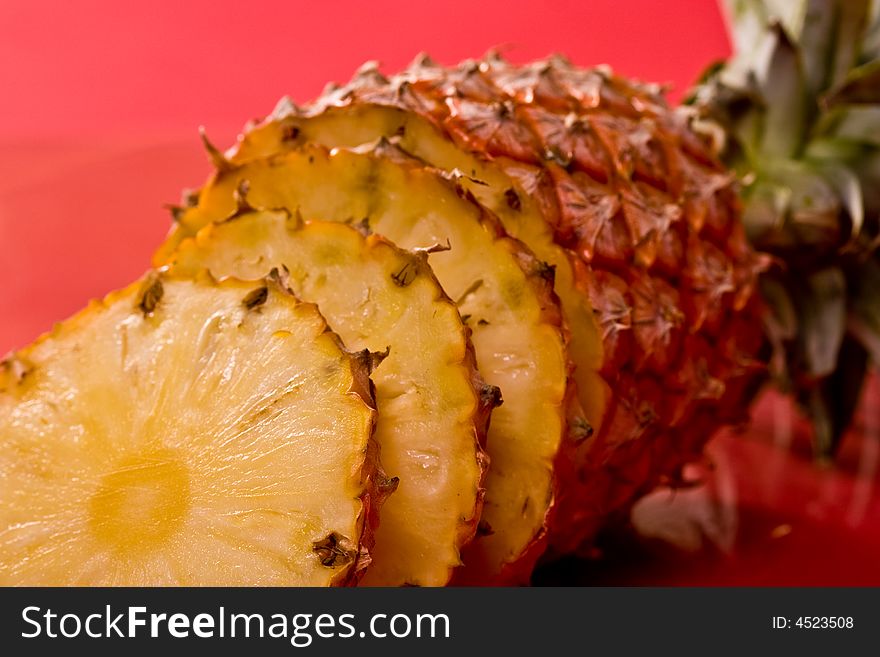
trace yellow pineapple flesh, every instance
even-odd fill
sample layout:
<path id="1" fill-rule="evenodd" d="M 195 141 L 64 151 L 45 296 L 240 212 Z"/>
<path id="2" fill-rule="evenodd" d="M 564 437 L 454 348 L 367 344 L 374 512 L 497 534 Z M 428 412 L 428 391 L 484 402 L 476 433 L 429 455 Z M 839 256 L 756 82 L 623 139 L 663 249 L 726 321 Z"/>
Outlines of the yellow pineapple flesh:
<path id="1" fill-rule="evenodd" d="M 389 153 L 338 151 L 332 153 L 315 145 L 237 167 L 219 161 L 220 168 L 200 193 L 197 205 L 184 212 L 169 240 L 157 256 L 157 262 L 168 261 L 179 242 L 212 222 L 221 221 L 237 212 L 236 192 L 243 181 L 248 184 L 247 203 L 256 208 L 284 208 L 307 219 L 364 225 L 407 249 L 445 245 L 450 249 L 432 254 L 430 263 L 442 285 L 472 329 L 478 367 L 487 382 L 500 388 L 505 403 L 493 412 L 488 441 L 491 466 L 486 481 L 487 492 L 478 537 L 463 553 L 464 565 L 457 576 L 485 582 L 522 576 L 540 552 L 546 521 L 554 501 L 554 463 L 566 435 L 568 376 L 565 335 L 560 327 L 560 312 L 552 290 L 552 271 L 534 257 L 521 243 L 506 236 L 497 219 L 474 201 L 462 186 L 413 160 L 397 161 Z"/>
<path id="2" fill-rule="evenodd" d="M 380 446 L 384 469 L 401 483 L 383 507 L 370 567 L 361 584 L 439 586 L 447 583 L 453 568 L 460 563 L 459 549 L 474 536 L 482 507 L 483 477 L 488 462 L 482 447 L 496 393 L 477 376 L 469 333 L 455 305 L 446 295 L 429 266 L 427 252 L 407 252 L 377 235 L 366 236 L 345 224 L 318 221 L 306 223 L 287 212 L 253 212 L 245 209 L 231 220 L 206 226 L 193 238 L 185 240 L 174 255 L 175 271 L 196 272 L 206 267 L 215 277 L 259 278 L 275 268 L 287 270 L 286 282 L 298 298 L 317 304 L 330 325 L 350 348 L 388 353 L 373 371 L 379 417 L 375 437 Z"/>
<path id="3" fill-rule="evenodd" d="M 155 272 L 140 282 L 95 303 L 1 365 L 0 379 L 0 585 L 324 585 L 353 583 L 363 572 L 387 481 L 378 469 L 377 450 L 371 438 L 375 419 L 366 359 L 348 354 L 313 305 L 301 303 L 274 281 L 216 283 L 204 275 L 192 280 Z"/>

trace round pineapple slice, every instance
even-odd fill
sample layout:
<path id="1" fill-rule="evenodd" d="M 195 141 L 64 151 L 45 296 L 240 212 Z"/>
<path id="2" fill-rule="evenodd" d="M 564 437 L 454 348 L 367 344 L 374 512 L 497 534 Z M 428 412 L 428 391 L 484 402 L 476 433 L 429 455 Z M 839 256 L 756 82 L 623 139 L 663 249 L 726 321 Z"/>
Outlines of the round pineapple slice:
<path id="1" fill-rule="evenodd" d="M 325 585 L 354 583 L 366 565 L 379 503 L 390 486 L 378 468 L 377 450 L 371 438 L 375 416 L 369 384 L 369 358 L 348 354 L 313 305 L 300 303 L 275 281 L 216 283 L 204 275 L 193 281 L 153 272 L 146 279 L 93 304 L 2 364 L 0 377 L 0 585 Z"/>
<path id="2" fill-rule="evenodd" d="M 219 171 L 199 194 L 198 205 L 183 213 L 166 246 L 156 255 L 159 261 L 167 259 L 181 239 L 236 212 L 236 191 L 245 180 L 249 186 L 246 202 L 255 207 L 286 208 L 307 218 L 364 225 L 407 249 L 446 245 L 451 248 L 431 256 L 432 269 L 470 326 L 480 372 L 487 382 L 500 388 L 505 403 L 493 412 L 487 447 L 492 462 L 486 481 L 486 498 L 477 537 L 463 552 L 464 567 L 457 571 L 453 582 L 514 581 L 527 576 L 543 545 L 546 522 L 554 501 L 554 464 L 566 433 L 568 364 L 560 311 L 552 289 L 552 269 L 536 259 L 520 242 L 506 236 L 497 219 L 478 204 L 461 185 L 420 164 L 392 158 L 393 153 L 338 151 L 331 153 L 322 147 L 309 145 L 302 149 L 232 168 L 218 157 Z"/>
<path id="3" fill-rule="evenodd" d="M 260 278 L 274 268 L 287 270 L 286 282 L 298 298 L 317 304 L 329 323 L 350 348 L 389 353 L 372 373 L 379 416 L 375 436 L 381 448 L 384 469 L 400 481 L 397 491 L 383 507 L 370 567 L 361 584 L 439 586 L 447 584 L 453 568 L 460 564 L 459 548 L 473 538 L 482 506 L 482 482 L 487 463 L 481 446 L 498 391 L 484 385 L 476 372 L 469 331 L 427 264 L 427 252 L 407 252 L 376 235 L 367 236 L 343 223 L 305 222 L 287 212 L 243 212 L 232 220 L 208 226 L 182 244 L 175 256 L 175 272 L 196 272 L 207 268 L 215 277 Z"/>

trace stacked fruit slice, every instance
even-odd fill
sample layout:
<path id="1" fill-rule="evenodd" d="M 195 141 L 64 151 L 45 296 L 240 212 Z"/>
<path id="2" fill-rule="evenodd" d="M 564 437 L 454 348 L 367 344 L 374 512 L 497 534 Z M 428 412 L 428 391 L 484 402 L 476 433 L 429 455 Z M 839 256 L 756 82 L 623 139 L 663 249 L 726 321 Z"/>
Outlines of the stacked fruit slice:
<path id="1" fill-rule="evenodd" d="M 459 565 L 459 548 L 473 537 L 480 516 L 486 460 L 481 447 L 497 390 L 483 384 L 476 372 L 467 329 L 427 264 L 427 254 L 404 251 L 379 236 L 364 237 L 360 232 L 342 224 L 321 222 L 304 223 L 289 212 L 255 212 L 243 210 L 224 223 L 206 227 L 196 237 L 183 243 L 176 257 L 175 271 L 194 274 L 206 268 L 215 276 L 257 279 L 276 268 L 286 271 L 285 281 L 299 298 L 316 303 L 349 347 L 386 353 L 373 373 L 379 417 L 375 436 L 381 447 L 384 465 L 401 483 L 384 507 L 366 583 L 392 585 L 444 585 L 453 567 Z"/>
<path id="2" fill-rule="evenodd" d="M 552 272 L 517 241 L 505 236 L 499 222 L 455 182 L 384 145 L 361 153 L 343 150 L 331 153 L 319 146 L 310 146 L 232 168 L 223 166 L 200 194 L 198 205 L 180 216 L 178 237 L 220 220 L 224 223 L 196 236 L 196 243 L 209 255 L 195 255 L 185 241 L 180 250 L 200 264 L 206 262 L 215 275 L 261 274 L 261 269 L 282 265 L 290 270 L 293 278 L 303 280 L 324 269 L 301 259 L 302 248 L 254 225 L 255 219 L 228 221 L 242 203 L 259 208 L 282 208 L 291 214 L 326 221 L 358 224 L 409 248 L 432 249 L 432 268 L 472 330 L 478 367 L 488 383 L 501 389 L 505 403 L 494 411 L 487 444 L 492 466 L 486 482 L 487 492 L 477 540 L 465 551 L 463 576 L 478 581 L 504 579 L 527 573 L 539 554 L 554 496 L 554 463 L 567 436 L 568 394 L 568 365 L 558 306 L 552 292 Z M 325 283 L 330 323 L 336 327 L 351 324 L 359 340 L 374 323 L 338 289 L 347 277 L 336 275 Z M 421 322 L 400 329 L 416 360 L 439 346 Z M 419 269 L 410 263 L 390 273 L 387 283 L 408 288 Z M 438 582 L 389 569 L 390 579 L 378 578 L 379 584 Z M 404 380 L 395 386 L 392 394 L 417 397 L 428 389 Z M 415 454 L 413 429 L 405 426 L 396 441 L 409 455 Z M 434 441 L 416 466 L 424 468 L 441 445 Z M 410 533 L 418 533 L 421 524 L 415 512 L 404 520 Z M 388 330 L 382 328 L 375 339 L 388 340 Z M 246 273 L 236 260 L 240 255 L 250 269 Z M 383 303 L 374 292 L 368 296 L 379 304 Z M 331 255 L 342 249 L 327 245 Z M 482 393 L 492 399 L 493 390 Z M 247 188 L 245 199 L 238 190 Z"/>
<path id="3" fill-rule="evenodd" d="M 422 56 L 404 73 L 386 79 L 373 64 L 364 65 L 347 86 L 330 88 L 317 102 L 301 109 L 284 100 L 270 117 L 246 132 L 224 162 L 234 168 L 315 142 L 330 148 L 356 148 L 386 139 L 410 156 L 458 177 L 460 184 L 499 218 L 507 232 L 523 242 L 555 271 L 555 291 L 561 302 L 582 412 L 577 419 L 581 436 L 592 433 L 591 439 L 568 447 L 575 455 L 559 468 L 559 516 L 565 520 L 551 527 L 550 542 L 557 551 L 570 552 L 590 539 L 610 515 L 625 512 L 633 500 L 663 480 L 676 480 L 683 464 L 699 457 L 704 443 L 721 424 L 744 420 L 750 392 L 762 378 L 762 328 L 753 290 L 761 263 L 747 246 L 740 223 L 733 177 L 720 167 L 678 114 L 671 112 L 655 88 L 615 77 L 605 70 L 579 70 L 560 57 L 515 67 L 494 54 L 447 69 Z"/>

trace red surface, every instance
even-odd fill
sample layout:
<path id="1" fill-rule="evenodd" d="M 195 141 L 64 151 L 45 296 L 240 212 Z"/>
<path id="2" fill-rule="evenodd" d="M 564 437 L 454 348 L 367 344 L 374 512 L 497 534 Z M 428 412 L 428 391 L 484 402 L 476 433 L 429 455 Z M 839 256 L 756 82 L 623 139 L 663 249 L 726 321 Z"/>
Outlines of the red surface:
<path id="1" fill-rule="evenodd" d="M 637 527 L 608 538 L 593 559 L 571 560 L 546 566 L 535 577 L 542 584 L 704 586 L 880 586 L 880 430 L 877 400 L 880 395 L 880 380 L 874 378 L 865 393 L 857 421 L 845 439 L 835 467 L 818 465 L 812 457 L 807 428 L 785 399 L 772 391 L 765 394 L 755 408 L 752 424 L 741 433 L 723 432 L 708 445 L 708 468 L 694 471 L 703 483 L 685 491 L 658 491 L 641 501 L 632 515 Z"/>
<path id="2" fill-rule="evenodd" d="M 544 2 L 374 0 L 370 2 L 174 2 L 132 3 L 101 1 L 0 0 L 0 89 L 4 89 L 0 133 L 0 353 L 25 344 L 92 298 L 127 283 L 148 268 L 150 253 L 166 231 L 169 219 L 161 204 L 178 200 L 180 188 L 200 184 L 209 170 L 195 133 L 204 124 L 217 144 L 228 145 L 245 120 L 267 113 L 282 94 L 304 101 L 318 93 L 327 80 L 345 80 L 364 59 L 380 59 L 393 71 L 424 49 L 448 64 L 500 45 L 517 62 L 560 50 L 579 64 L 610 63 L 618 72 L 685 88 L 706 64 L 728 52 L 719 12 L 712 0 Z M 672 503 L 658 493 L 641 507 L 642 529 L 658 539 L 623 537 L 617 550 L 600 561 L 570 563 L 545 572 L 542 577 L 589 583 L 880 584 L 880 495 L 878 491 L 876 418 L 850 438 L 838 470 L 819 470 L 803 451 L 804 436 L 794 439 L 800 450 L 789 450 L 785 405 L 768 397 L 746 437 L 721 436 L 711 447 L 717 468 L 704 487 L 676 493 Z M 670 542 L 689 545 L 688 551 L 670 547 Z"/>

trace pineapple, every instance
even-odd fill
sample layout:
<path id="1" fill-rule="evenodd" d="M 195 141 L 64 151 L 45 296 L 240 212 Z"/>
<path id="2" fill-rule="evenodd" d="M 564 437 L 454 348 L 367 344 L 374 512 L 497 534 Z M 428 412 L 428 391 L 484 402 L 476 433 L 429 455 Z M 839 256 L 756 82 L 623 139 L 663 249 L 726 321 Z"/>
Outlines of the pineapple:
<path id="1" fill-rule="evenodd" d="M 773 369 L 777 379 L 794 394 L 813 422 L 817 454 L 830 457 L 851 422 L 870 358 L 880 363 L 880 263 L 876 251 L 880 224 L 880 3 L 866 0 L 802 0 L 783 2 L 770 0 L 728 1 L 736 53 L 730 62 L 711 68 L 692 96 L 689 116 L 743 181 L 744 224 L 754 246 L 772 255 L 774 264 L 762 278 L 761 288 L 770 310 L 766 331 L 774 348 Z"/>
<path id="2" fill-rule="evenodd" d="M 368 376 L 369 356 L 348 354 L 313 305 L 300 303 L 275 280 L 216 283 L 205 275 L 191 281 L 163 271 L 93 304 L 33 344 L 4 361 L 0 373 L 0 585 L 325 585 L 355 583 L 368 563 L 378 506 L 393 484 L 380 472 L 372 436 L 375 414 Z"/>
<path id="3" fill-rule="evenodd" d="M 445 177 L 383 142 L 362 152 L 342 150 L 332 153 L 320 146 L 311 146 L 233 167 L 214 151 L 219 169 L 198 196 L 198 203 L 180 213 L 176 229 L 156 258 L 159 263 L 173 258 L 173 248 L 211 222 L 222 221 L 237 212 L 236 193 L 242 183 L 248 184 L 246 203 L 257 208 L 284 208 L 305 218 L 364 226 L 408 249 L 436 247 L 430 261 L 437 277 L 470 326 L 479 370 L 488 383 L 500 388 L 505 402 L 493 412 L 487 446 L 491 465 L 486 481 L 486 497 L 476 539 L 461 554 L 465 567 L 456 572 L 455 582 L 521 581 L 527 577 L 545 539 L 545 527 L 554 507 L 554 466 L 564 442 L 576 439 L 568 435 L 569 400 L 569 366 L 558 304 L 552 293 L 552 272 L 517 241 L 506 236 L 496 218 L 473 200 L 456 176 Z"/>
<path id="4" fill-rule="evenodd" d="M 880 3 L 869 0 L 730 0 L 738 52 L 731 62 L 711 68 L 685 108 L 669 109 L 658 87 L 617 78 L 607 68 L 577 69 L 560 56 L 518 67 L 494 54 L 448 69 L 423 56 L 390 80 L 371 63 L 303 109 L 285 100 L 225 155 L 205 143 L 218 171 L 174 213 L 178 224 L 156 255 L 157 266 L 172 266 L 97 304 L 0 366 L 1 516 L 0 583 L 121 584 L 199 583 L 334 584 L 358 582 L 370 558 L 378 507 L 396 486 L 377 466 L 368 369 L 381 359 L 365 350 L 356 358 L 344 351 L 313 307 L 296 302 L 285 287 L 322 305 L 349 343 L 367 349 L 391 348 L 375 375 L 383 418 L 376 431 L 402 484 L 389 503 L 366 584 L 522 582 L 546 547 L 562 553 L 587 548 L 601 526 L 623 517 L 637 498 L 660 483 L 675 484 L 718 426 L 745 419 L 749 403 L 770 369 L 791 388 L 814 421 L 819 451 L 829 455 L 850 421 L 870 356 L 880 357 L 880 311 L 875 300 L 880 271 L 875 249 L 880 233 L 880 114 Z M 481 439 L 486 432 L 492 466 L 485 477 Z M 487 427 L 499 386 L 506 400 Z M 212 393 L 222 391 L 225 405 L 215 410 Z M 475 375 L 474 358 L 490 385 Z"/>
<path id="5" fill-rule="evenodd" d="M 317 304 L 329 323 L 350 348 L 388 353 L 373 372 L 379 416 L 375 437 L 380 447 L 385 470 L 401 481 L 396 492 L 383 507 L 370 567 L 361 584 L 391 586 L 407 585 L 440 586 L 447 584 L 453 567 L 460 563 L 459 548 L 472 539 L 479 521 L 483 494 L 482 483 L 487 461 L 482 448 L 492 407 L 498 399 L 497 390 L 482 383 L 476 371 L 468 329 L 431 270 L 427 251 L 407 252 L 375 234 L 367 237 L 345 224 L 316 221 L 307 223 L 285 211 L 254 212 L 240 196 L 241 210 L 232 220 L 206 226 L 195 237 L 184 241 L 174 256 L 175 272 L 197 272 L 206 268 L 216 277 L 259 278 L 275 268 L 287 270 L 286 281 L 298 298 Z"/>
<path id="6" fill-rule="evenodd" d="M 385 138 L 411 156 L 453 175 L 467 191 L 500 217 L 505 229 L 556 270 L 555 285 L 571 335 L 569 346 L 582 413 L 573 418 L 583 441 L 564 443 L 570 454 L 559 462 L 556 522 L 549 525 L 551 546 L 563 553 L 585 546 L 605 522 L 624 515 L 634 500 L 661 482 L 676 484 L 684 463 L 701 457 L 703 444 L 721 424 L 742 421 L 747 415 L 745 402 L 763 379 L 765 342 L 761 328 L 762 309 L 754 293 L 758 273 L 766 263 L 749 248 L 741 224 L 734 176 L 719 164 L 682 115 L 669 109 L 656 87 L 623 80 L 605 69 L 581 70 L 560 57 L 516 67 L 492 55 L 447 69 L 422 56 L 406 72 L 388 79 L 372 63 L 363 67 L 346 87 L 330 87 L 321 99 L 301 109 L 284 100 L 265 121 L 249 127 L 226 157 L 214 154 L 219 165 L 234 168 L 313 143 L 353 149 Z"/>

